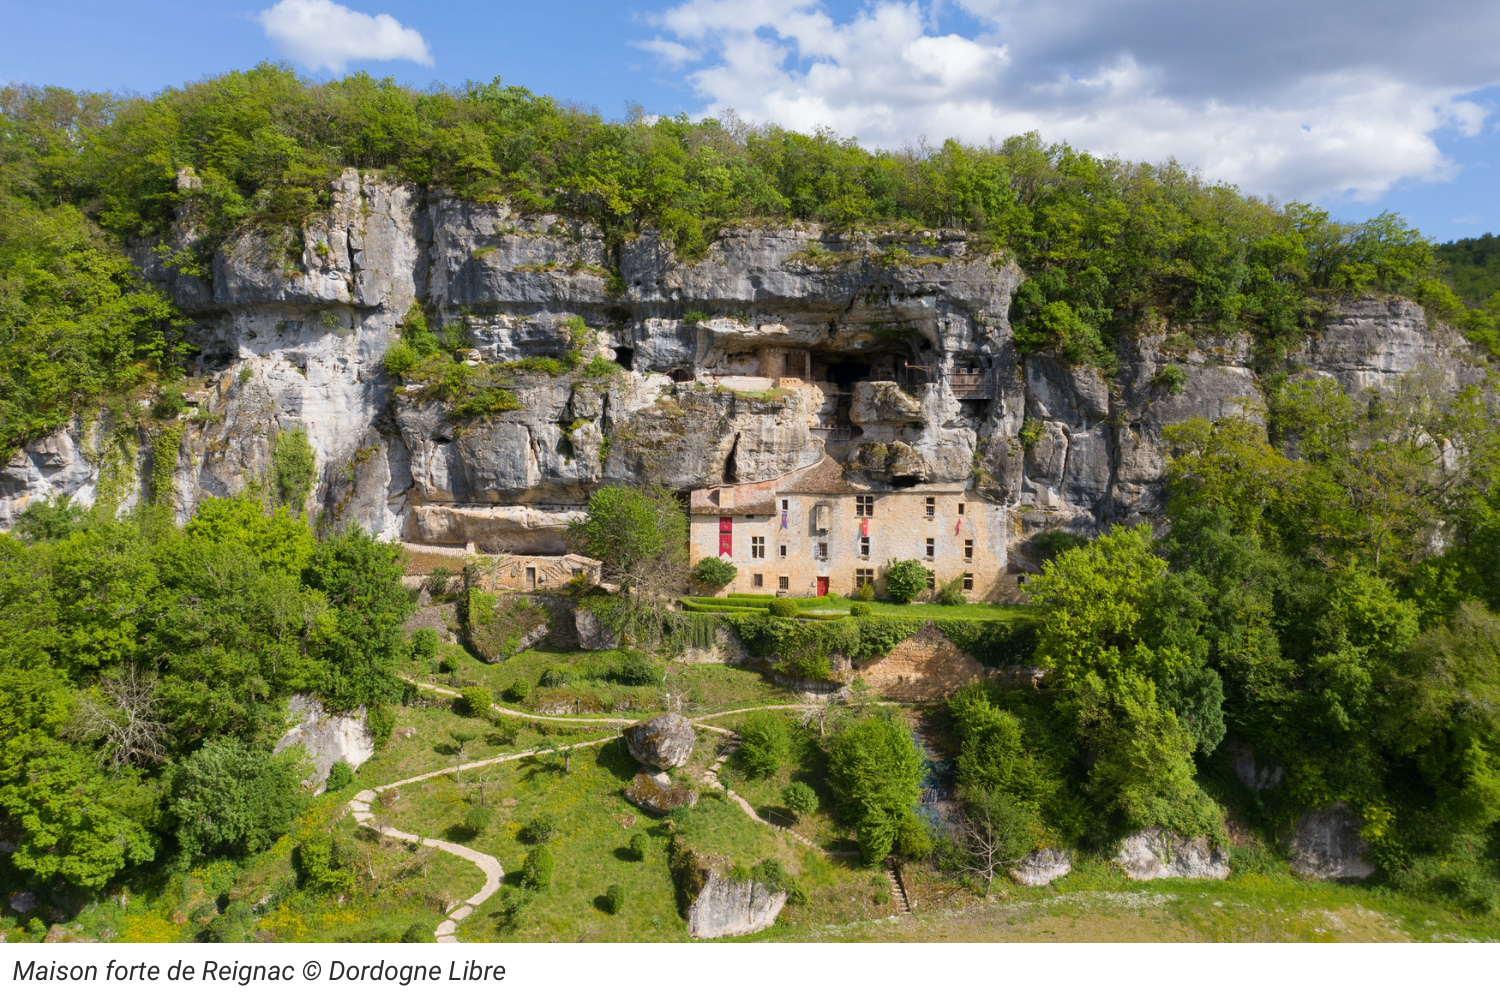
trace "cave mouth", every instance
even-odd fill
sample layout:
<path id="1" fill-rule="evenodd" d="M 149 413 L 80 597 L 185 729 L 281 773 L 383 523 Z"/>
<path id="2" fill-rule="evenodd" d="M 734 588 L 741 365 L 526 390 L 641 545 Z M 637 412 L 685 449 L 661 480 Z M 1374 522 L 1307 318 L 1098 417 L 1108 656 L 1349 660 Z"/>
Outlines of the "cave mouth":
<path id="1" fill-rule="evenodd" d="M 627 347 L 615 347 L 616 362 L 626 369 L 629 370 L 633 368 L 634 354 L 634 349 Z"/>
<path id="2" fill-rule="evenodd" d="M 891 486 L 896 489 L 905 489 L 914 487 L 918 485 L 922 482 L 922 478 L 918 476 L 903 475 L 901 476 L 892 476 L 889 481 Z"/>
<path id="3" fill-rule="evenodd" d="M 737 452 L 740 436 L 736 434 L 731 448 L 724 462 L 722 483 L 727 484 L 733 484 L 738 482 L 737 463 Z"/>
<path id="4" fill-rule="evenodd" d="M 867 380 L 872 370 L 872 365 L 868 363 L 848 360 L 839 360 L 826 362 L 826 376 L 823 381 L 832 382 L 843 388 L 848 388 L 857 382 Z M 815 368 L 818 361 L 822 359 L 814 359 Z"/>

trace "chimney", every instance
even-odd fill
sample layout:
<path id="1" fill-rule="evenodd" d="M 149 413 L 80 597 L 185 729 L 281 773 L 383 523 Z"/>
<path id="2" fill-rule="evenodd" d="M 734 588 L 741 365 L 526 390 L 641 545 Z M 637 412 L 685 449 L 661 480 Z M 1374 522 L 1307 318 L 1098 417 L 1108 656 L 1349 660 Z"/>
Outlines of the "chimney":
<path id="1" fill-rule="evenodd" d="M 721 486 L 719 490 L 719 496 L 718 507 L 731 510 L 734 506 L 735 496 L 735 488 L 732 486 Z"/>

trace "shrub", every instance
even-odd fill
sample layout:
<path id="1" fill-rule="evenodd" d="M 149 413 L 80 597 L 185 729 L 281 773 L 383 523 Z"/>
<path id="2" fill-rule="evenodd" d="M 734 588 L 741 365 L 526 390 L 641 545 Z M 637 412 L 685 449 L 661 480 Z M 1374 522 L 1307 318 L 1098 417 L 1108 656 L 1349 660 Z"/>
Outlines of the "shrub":
<path id="1" fill-rule="evenodd" d="M 573 675 L 569 671 L 556 668 L 547 668 L 542 674 L 538 682 L 540 686 L 552 688 L 568 686 L 573 680 Z"/>
<path id="2" fill-rule="evenodd" d="M 522 883 L 527 889 L 540 890 L 549 887 L 552 880 L 555 863 L 552 853 L 547 846 L 541 845 L 529 852 L 524 859 L 522 871 Z"/>
<path id="3" fill-rule="evenodd" d="M 367 711 L 366 726 L 377 748 L 383 747 L 393 734 L 397 715 L 391 705 L 382 702 L 371 705 Z"/>
<path id="4" fill-rule="evenodd" d="M 522 724 L 520 720 L 502 715 L 496 715 L 492 720 L 493 731 L 488 735 L 486 741 L 491 745 L 513 744 L 519 734 Z"/>
<path id="5" fill-rule="evenodd" d="M 777 712 L 759 711 L 750 714 L 739 728 L 741 743 L 737 755 L 741 766 L 750 776 L 763 777 L 773 774 L 785 763 L 791 748 L 789 725 L 784 716 Z"/>
<path id="6" fill-rule="evenodd" d="M 613 679 L 622 684 L 638 686 L 654 685 L 661 680 L 661 674 L 657 668 L 653 666 L 648 655 L 638 650 L 630 649 L 621 651 L 618 655 L 620 662 L 610 672 Z"/>
<path id="7" fill-rule="evenodd" d="M 434 598 L 446 595 L 451 585 L 454 575 L 449 567 L 440 565 L 436 567 L 427 575 L 426 586 L 428 591 Z"/>
<path id="8" fill-rule="evenodd" d="M 425 659 L 433 656 L 437 653 L 440 646 L 440 640 L 436 631 L 431 628 L 419 628 L 413 632 L 410 638 L 410 649 L 412 657 Z"/>
<path id="9" fill-rule="evenodd" d="M 850 616 L 855 617 L 871 616 L 872 612 L 868 603 L 861 601 L 851 604 L 849 612 Z M 868 583 L 864 586 L 868 589 Z"/>
<path id="10" fill-rule="evenodd" d="M 618 884 L 611 884 L 605 892 L 605 909 L 612 914 L 618 914 L 624 907 L 626 900 L 626 891 L 624 887 Z"/>
<path id="11" fill-rule="evenodd" d="M 748 877 L 767 886 L 771 892 L 786 891 L 788 904 L 802 904 L 807 902 L 807 894 L 798 880 L 787 872 L 784 866 L 778 859 L 768 858 L 761 861 L 747 872 Z"/>
<path id="12" fill-rule="evenodd" d="M 927 589 L 927 572 L 921 561 L 913 559 L 893 562 L 888 566 L 886 573 L 886 594 L 895 602 L 904 604 L 910 602 Z"/>
<path id="13" fill-rule="evenodd" d="M 333 764 L 326 779 L 325 788 L 326 792 L 337 792 L 347 787 L 354 781 L 354 771 L 347 762 L 340 760 Z"/>
<path id="14" fill-rule="evenodd" d="M 433 938 L 433 934 L 425 924 L 418 922 L 410 925 L 403 933 L 401 937 L 401 943 L 429 943 Z"/>
<path id="15" fill-rule="evenodd" d="M 768 613 L 773 617 L 784 618 L 795 618 L 798 610 L 795 601 L 789 598 L 778 597 L 772 599 L 767 606 Z"/>
<path id="16" fill-rule="evenodd" d="M 692 578 L 695 582 L 715 590 L 721 589 L 733 581 L 737 575 L 737 567 L 725 560 L 713 556 L 701 558 L 694 568 Z"/>
<path id="17" fill-rule="evenodd" d="M 273 755 L 221 736 L 212 740 L 170 770 L 168 812 L 185 856 L 256 853 L 268 847 L 285 832 L 302 807 L 300 782 L 306 773 L 305 759 L 290 753 Z"/>
<path id="18" fill-rule="evenodd" d="M 482 833 L 492 825 L 494 818 L 494 812 L 491 808 L 481 805 L 476 805 L 469 808 L 465 814 L 463 823 L 464 827 L 476 835 Z"/>
<path id="19" fill-rule="evenodd" d="M 933 843 L 928 824 L 913 812 L 908 812 L 901 819 L 897 827 L 895 841 L 896 852 L 913 861 L 925 860 L 932 853 Z"/>
<path id="20" fill-rule="evenodd" d="M 861 602 L 868 602 L 874 600 L 875 596 L 875 591 L 873 585 L 868 582 L 860 584 L 855 594 Z"/>
<path id="21" fill-rule="evenodd" d="M 417 367 L 421 359 L 415 350 L 405 342 L 399 341 L 387 349 L 383 358 L 383 364 L 388 374 L 394 377 L 399 378 Z"/>
<path id="22" fill-rule="evenodd" d="M 505 698 L 513 702 L 519 702 L 525 699 L 529 695 L 531 688 L 530 684 L 525 678 L 518 678 L 505 690 Z"/>
<path id="23" fill-rule="evenodd" d="M 799 816 L 803 816 L 816 812 L 820 804 L 816 792 L 809 784 L 799 781 L 794 781 L 788 785 L 783 794 L 783 799 L 788 809 Z"/>
<path id="24" fill-rule="evenodd" d="M 1175 364 L 1167 364 L 1157 371 L 1151 380 L 1151 386 L 1163 389 L 1170 395 L 1178 395 L 1183 391 L 1188 378 L 1188 373 L 1182 368 Z"/>
<path id="25" fill-rule="evenodd" d="M 966 605 L 968 598 L 962 589 L 963 577 L 960 575 L 941 587 L 938 596 L 938 604 L 946 606 Z"/>
<path id="26" fill-rule="evenodd" d="M 311 891 L 320 892 L 348 892 L 354 887 L 354 874 L 340 865 L 331 835 L 325 832 L 314 835 L 297 846 L 296 866 L 303 885 Z"/>
<path id="27" fill-rule="evenodd" d="M 519 836 L 522 841 L 533 844 L 544 844 L 555 836 L 557 832 L 556 826 L 552 819 L 545 815 L 536 815 L 521 828 Z"/>
<path id="28" fill-rule="evenodd" d="M 637 833 L 631 837 L 629 844 L 629 849 L 635 857 L 637 861 L 645 861 L 649 850 L 649 838 L 643 833 Z"/>
<path id="29" fill-rule="evenodd" d="M 477 686 L 463 688 L 456 700 L 456 706 L 463 715 L 476 718 L 485 718 L 489 716 L 491 709 L 491 694 L 487 689 Z"/>

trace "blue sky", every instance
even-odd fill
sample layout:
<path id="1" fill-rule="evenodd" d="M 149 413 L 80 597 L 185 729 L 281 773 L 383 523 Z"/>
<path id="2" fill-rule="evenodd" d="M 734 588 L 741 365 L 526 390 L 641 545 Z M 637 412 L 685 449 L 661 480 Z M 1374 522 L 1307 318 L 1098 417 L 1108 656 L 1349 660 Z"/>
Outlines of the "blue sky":
<path id="1" fill-rule="evenodd" d="M 872 145 L 893 146 L 954 134 L 978 143 L 1028 129 L 1096 151 L 1156 161 L 1171 156 L 1257 194 L 1319 202 L 1344 219 L 1395 210 L 1440 241 L 1500 228 L 1500 5 L 1466 0 L 1431 0 L 1420 7 L 1395 0 L 1262 0 L 1254 6 L 1203 5 L 1199 0 L 923 0 L 814 3 L 807 0 L 680 0 L 676 3 L 417 3 L 404 0 L 289 0 L 108 3 L 78 0 L 23 4 L 0 2 L 0 80 L 146 93 L 267 59 L 288 59 L 316 77 L 342 65 L 420 85 L 495 77 L 620 116 L 631 101 L 663 114 L 736 111 L 746 118 L 808 129 L 823 123 Z"/>

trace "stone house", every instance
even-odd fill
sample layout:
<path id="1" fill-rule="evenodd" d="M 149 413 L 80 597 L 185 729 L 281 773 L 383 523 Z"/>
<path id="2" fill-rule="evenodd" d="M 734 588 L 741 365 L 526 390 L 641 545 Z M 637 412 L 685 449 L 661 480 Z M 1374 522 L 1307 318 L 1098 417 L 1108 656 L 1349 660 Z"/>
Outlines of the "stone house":
<path id="1" fill-rule="evenodd" d="M 968 490 L 965 483 L 923 484 L 902 489 L 849 483 L 840 464 L 827 456 L 817 464 L 769 481 L 720 485 L 691 492 L 690 502 L 690 555 L 693 562 L 714 555 L 733 563 L 741 571 L 731 586 L 735 592 L 812 596 L 827 594 L 851 595 L 866 581 L 883 594 L 885 567 L 892 561 L 918 559 L 928 568 L 930 585 L 938 587 L 958 578 L 970 600 L 996 601 L 1014 597 L 1014 581 L 1007 577 L 1006 510 Z"/>

